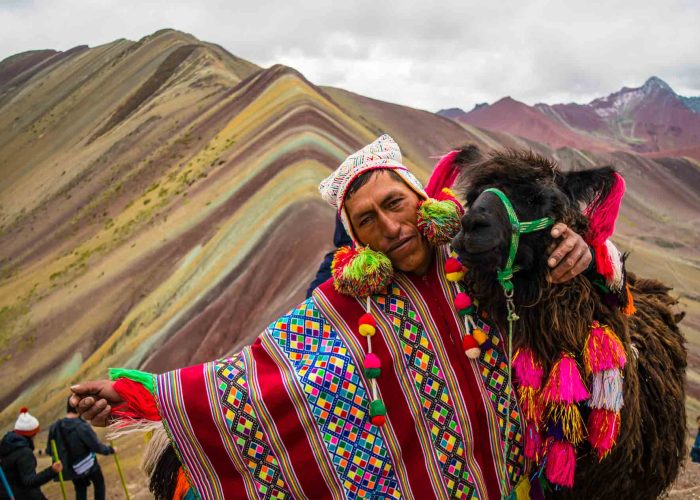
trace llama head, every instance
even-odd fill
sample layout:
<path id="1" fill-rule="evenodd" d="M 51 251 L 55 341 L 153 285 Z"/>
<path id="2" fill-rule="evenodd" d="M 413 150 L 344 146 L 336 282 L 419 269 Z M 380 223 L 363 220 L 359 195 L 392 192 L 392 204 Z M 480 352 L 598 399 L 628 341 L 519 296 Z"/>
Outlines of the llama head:
<path id="1" fill-rule="evenodd" d="M 529 151 L 501 151 L 483 155 L 472 145 L 461 151 L 456 160 L 460 162 L 461 172 L 458 188 L 466 204 L 466 213 L 462 220 L 462 229 L 453 241 L 453 248 L 470 271 L 470 276 L 495 281 L 496 272 L 506 263 L 513 230 L 503 203 L 493 192 L 483 192 L 489 188 L 498 188 L 508 197 L 520 222 L 531 221 L 547 217 L 566 224 L 579 234 L 585 237 L 588 230 L 588 220 L 583 210 L 590 215 L 606 197 L 615 181 L 615 169 L 609 166 L 580 171 L 562 172 L 553 161 Z M 548 270 L 546 261 L 554 243 L 549 228 L 521 236 L 514 265 L 521 269 L 516 275 L 538 284 L 544 283 Z"/>

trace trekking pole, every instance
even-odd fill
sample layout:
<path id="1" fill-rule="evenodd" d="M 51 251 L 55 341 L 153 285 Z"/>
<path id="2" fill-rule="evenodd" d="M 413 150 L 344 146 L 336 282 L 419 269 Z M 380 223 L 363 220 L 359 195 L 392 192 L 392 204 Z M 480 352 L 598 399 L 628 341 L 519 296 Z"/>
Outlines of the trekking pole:
<path id="1" fill-rule="evenodd" d="M 113 455 L 118 473 L 120 477 L 121 481 L 127 500 L 130 500 L 130 496 L 127 488 L 125 479 L 121 468 L 119 459 L 116 450 Z M 114 445 L 113 441 L 110 441 L 110 445 L 114 450 Z"/>
<path id="2" fill-rule="evenodd" d="M 10 500 L 14 500 L 15 498 L 13 494 L 10 486 L 7 480 L 3 470 L 1 466 L 0 469 L 0 480 L 1 480 Z"/>
<path id="3" fill-rule="evenodd" d="M 59 480 L 63 498 L 64 500 L 68 499 L 63 478 L 62 472 L 58 472 Z M 55 463 L 60 461 L 58 454 L 55 440 L 51 439 L 51 444 L 53 456 Z"/>

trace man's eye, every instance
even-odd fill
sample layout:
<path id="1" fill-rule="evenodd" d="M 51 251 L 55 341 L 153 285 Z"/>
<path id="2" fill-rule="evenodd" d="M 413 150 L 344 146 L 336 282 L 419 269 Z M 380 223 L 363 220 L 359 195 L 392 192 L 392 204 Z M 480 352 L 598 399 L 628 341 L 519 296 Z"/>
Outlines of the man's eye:
<path id="1" fill-rule="evenodd" d="M 371 221 L 371 217 L 368 216 L 368 217 L 363 218 L 360 222 L 359 226 L 363 226 L 370 222 Z"/>
<path id="2" fill-rule="evenodd" d="M 395 208 L 401 204 L 402 198 L 397 198 L 390 201 L 389 206 L 391 208 Z"/>

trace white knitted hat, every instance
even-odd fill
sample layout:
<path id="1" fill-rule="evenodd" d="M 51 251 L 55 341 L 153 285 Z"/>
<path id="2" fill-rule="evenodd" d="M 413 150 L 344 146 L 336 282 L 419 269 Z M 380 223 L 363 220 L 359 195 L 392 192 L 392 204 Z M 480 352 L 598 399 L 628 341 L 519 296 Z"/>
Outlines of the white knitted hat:
<path id="1" fill-rule="evenodd" d="M 32 436 L 36 434 L 40 431 L 40 427 L 38 419 L 31 415 L 26 407 L 20 408 L 20 414 L 14 426 L 14 432 L 21 435 L 28 436 Z"/>
<path id="2" fill-rule="evenodd" d="M 362 174 L 370 170 L 381 169 L 390 169 L 397 173 L 411 189 L 424 199 L 428 198 L 420 181 L 401 163 L 402 157 L 398 144 L 389 135 L 384 134 L 368 145 L 347 157 L 336 170 L 320 183 L 319 188 L 322 198 L 335 208 L 342 222 L 351 238 L 356 241 L 356 239 L 344 208 L 344 203 L 347 190 L 355 179 Z"/>

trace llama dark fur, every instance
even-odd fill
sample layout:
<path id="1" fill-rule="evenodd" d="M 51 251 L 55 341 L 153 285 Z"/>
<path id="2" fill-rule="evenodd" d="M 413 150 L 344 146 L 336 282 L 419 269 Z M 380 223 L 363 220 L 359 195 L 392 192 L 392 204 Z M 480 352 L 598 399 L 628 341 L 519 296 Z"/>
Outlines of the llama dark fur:
<path id="1" fill-rule="evenodd" d="M 677 302 L 668 294 L 669 288 L 654 280 L 637 279 L 631 274 L 627 276 L 638 312 L 627 318 L 617 307 L 609 306 L 587 276 L 579 276 L 563 284 L 551 284 L 548 280 L 547 257 L 555 244 L 548 229 L 521 236 L 516 263 L 522 269 L 514 275 L 514 299 L 520 319 L 515 326 L 514 349 L 527 346 L 537 352 L 547 374 L 561 351 L 581 353 L 591 324 L 596 320 L 611 326 L 625 346 L 628 362 L 624 371 L 624 406 L 621 413 L 621 432 L 614 450 L 601 461 L 587 444 L 579 446 L 574 488 L 551 493 L 556 498 L 617 499 L 656 498 L 668 488 L 677 476 L 685 454 L 685 380 L 686 354 L 683 337 L 676 324 L 682 318 L 670 309 Z M 463 229 L 454 240 L 453 246 L 468 269 L 467 286 L 503 332 L 507 331 L 505 298 L 496 278 L 496 270 L 505 266 L 511 231 L 505 209 L 496 196 L 482 193 L 487 187 L 500 188 L 511 200 L 520 221 L 529 221 L 548 216 L 565 223 L 579 234 L 586 235 L 588 221 L 582 212 L 582 207 L 599 203 L 612 187 L 614 168 L 604 167 L 578 172 L 561 172 L 553 162 L 529 152 L 505 151 L 483 156 L 471 145 L 456 157 L 462 169 L 458 187 L 468 207 L 462 222 Z M 584 420 L 587 409 L 581 405 Z"/>

